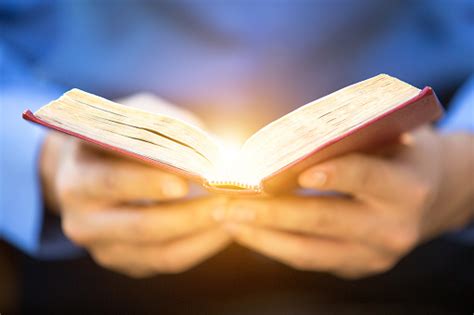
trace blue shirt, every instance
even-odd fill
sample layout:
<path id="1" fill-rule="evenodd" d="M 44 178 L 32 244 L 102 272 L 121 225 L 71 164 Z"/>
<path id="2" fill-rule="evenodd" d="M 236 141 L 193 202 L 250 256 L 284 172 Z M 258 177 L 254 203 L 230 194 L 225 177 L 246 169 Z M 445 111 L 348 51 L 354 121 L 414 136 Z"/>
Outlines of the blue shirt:
<path id="1" fill-rule="evenodd" d="M 2 237 L 29 253 L 45 257 L 65 256 L 73 253 L 60 244 L 49 247 L 40 236 L 44 234 L 42 199 L 37 167 L 41 140 L 45 131 L 21 120 L 21 111 L 26 108 L 35 109 L 72 87 L 77 87 L 112 99 L 142 91 L 152 92 L 204 115 L 211 129 L 221 133 L 238 128 L 242 121 L 251 122 L 245 129 L 249 132 L 296 107 L 347 85 L 383 72 L 393 75 L 420 87 L 431 85 L 438 91 L 444 91 L 462 82 L 474 71 L 474 27 L 467 13 L 474 10 L 473 1 L 413 1 L 409 2 L 353 1 L 159 1 L 70 1 L 11 0 L 0 3 L 1 121 L 0 147 L 1 153 L 0 233 Z M 459 97 L 442 125 L 446 130 L 463 129 L 473 131 L 472 84 L 463 97 Z"/>

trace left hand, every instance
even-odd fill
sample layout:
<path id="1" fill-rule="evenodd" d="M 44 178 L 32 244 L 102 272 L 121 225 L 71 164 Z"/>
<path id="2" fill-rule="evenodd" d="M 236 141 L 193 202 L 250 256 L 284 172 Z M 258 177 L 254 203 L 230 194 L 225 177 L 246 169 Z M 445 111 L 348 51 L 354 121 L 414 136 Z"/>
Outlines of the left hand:
<path id="1" fill-rule="evenodd" d="M 323 191 L 338 191 L 346 195 L 308 196 L 285 196 L 256 199 L 238 199 L 230 201 L 229 207 L 225 214 L 217 212 L 214 216 L 223 220 L 236 241 L 241 244 L 298 269 L 331 272 L 345 278 L 357 278 L 388 270 L 419 243 L 442 233 L 462 227 L 474 217 L 469 206 L 473 199 L 472 177 L 473 172 L 472 135 L 441 136 L 432 130 L 425 128 L 415 132 L 412 143 L 399 145 L 388 157 L 354 153 L 324 162 L 304 172 L 299 178 L 301 187 Z"/>

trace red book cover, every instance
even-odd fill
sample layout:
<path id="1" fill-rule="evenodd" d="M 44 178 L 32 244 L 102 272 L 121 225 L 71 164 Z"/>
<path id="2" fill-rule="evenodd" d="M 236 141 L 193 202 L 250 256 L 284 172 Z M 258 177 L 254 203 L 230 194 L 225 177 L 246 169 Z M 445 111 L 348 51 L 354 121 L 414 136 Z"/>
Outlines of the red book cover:
<path id="1" fill-rule="evenodd" d="M 23 118 L 51 129 L 70 135 L 99 146 L 105 149 L 114 151 L 143 161 L 157 166 L 166 171 L 172 172 L 200 183 L 210 190 L 231 193 L 239 193 L 253 194 L 266 192 L 270 193 L 279 191 L 283 188 L 294 187 L 299 173 L 311 166 L 328 159 L 347 153 L 357 151 L 363 151 L 395 141 L 401 134 L 438 118 L 442 115 L 443 111 L 442 107 L 431 87 L 425 87 L 419 94 L 406 102 L 399 105 L 389 111 L 366 122 L 357 128 L 348 131 L 315 148 L 311 153 L 289 164 L 263 179 L 262 184 L 262 191 L 238 190 L 213 187 L 207 184 L 205 179 L 198 175 L 120 148 L 48 123 L 35 116 L 29 109 L 23 113 Z"/>

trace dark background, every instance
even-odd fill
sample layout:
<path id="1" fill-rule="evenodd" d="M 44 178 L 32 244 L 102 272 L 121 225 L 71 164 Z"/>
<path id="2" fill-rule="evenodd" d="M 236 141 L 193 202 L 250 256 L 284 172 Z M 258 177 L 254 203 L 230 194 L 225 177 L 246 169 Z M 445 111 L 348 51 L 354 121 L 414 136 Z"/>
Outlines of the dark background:
<path id="1" fill-rule="evenodd" d="M 232 246 L 198 267 L 179 275 L 160 275 L 149 279 L 135 280 L 106 270 L 98 266 L 88 257 L 70 261 L 41 262 L 27 257 L 3 242 L 0 247 L 0 297 L 2 315 L 15 312 L 30 313 L 68 313 L 72 310 L 78 313 L 130 313 L 189 314 L 322 314 L 364 314 L 368 313 L 387 314 L 471 314 L 474 309 L 474 282 L 472 270 L 474 263 L 474 252 L 472 248 L 445 238 L 438 239 L 420 247 L 406 257 L 392 270 L 388 273 L 356 281 L 345 281 L 326 274 L 296 271 L 258 255 L 236 245 Z"/>

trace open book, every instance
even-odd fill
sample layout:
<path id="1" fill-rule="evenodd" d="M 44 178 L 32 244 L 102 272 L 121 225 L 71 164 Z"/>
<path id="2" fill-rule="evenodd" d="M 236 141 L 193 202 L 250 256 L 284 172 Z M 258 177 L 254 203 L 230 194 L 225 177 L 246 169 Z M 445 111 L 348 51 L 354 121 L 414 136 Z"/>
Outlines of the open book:
<path id="1" fill-rule="evenodd" d="M 421 90 L 388 75 L 382 74 L 361 82 L 351 85 L 301 107 L 262 128 L 250 137 L 239 150 L 231 151 L 216 138 L 203 130 L 176 118 L 121 105 L 92 94 L 74 88 L 34 113 L 28 110 L 22 115 L 26 119 L 113 150 L 153 163 L 165 169 L 201 182 L 207 187 L 216 190 L 247 192 L 255 193 L 274 190 L 274 188 L 293 181 L 302 170 L 323 160 L 352 151 L 364 150 L 393 141 L 402 133 L 438 118 L 442 113 L 442 108 L 431 88 L 427 87 Z"/>

